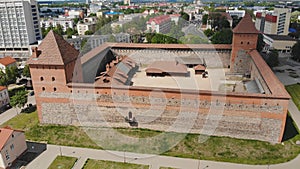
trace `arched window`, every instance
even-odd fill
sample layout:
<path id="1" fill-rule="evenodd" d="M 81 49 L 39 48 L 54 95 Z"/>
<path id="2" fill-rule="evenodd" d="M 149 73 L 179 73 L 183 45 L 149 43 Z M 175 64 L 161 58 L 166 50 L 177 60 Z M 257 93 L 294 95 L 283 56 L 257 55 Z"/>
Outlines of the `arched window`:
<path id="1" fill-rule="evenodd" d="M 57 89 L 56 88 L 55 86 L 53 89 L 55 93 Z"/>
<path id="2" fill-rule="evenodd" d="M 40 77 L 40 80 L 43 81 L 45 79 L 42 77 Z"/>
<path id="3" fill-rule="evenodd" d="M 45 91 L 45 87 L 42 87 L 42 91 Z"/>
<path id="4" fill-rule="evenodd" d="M 55 77 L 52 77 L 52 81 L 55 81 Z"/>

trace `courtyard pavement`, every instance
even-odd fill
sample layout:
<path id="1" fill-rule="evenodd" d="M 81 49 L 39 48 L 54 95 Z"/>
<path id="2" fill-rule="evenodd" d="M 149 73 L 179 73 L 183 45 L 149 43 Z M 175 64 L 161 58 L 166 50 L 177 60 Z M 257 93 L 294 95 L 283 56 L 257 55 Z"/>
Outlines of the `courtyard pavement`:
<path id="1" fill-rule="evenodd" d="M 11 108 L 7 110 L 0 114 L 0 125 L 11 119 L 20 113 L 21 110 L 18 108 Z M 27 104 L 31 104 L 34 105 L 36 104 L 35 97 L 36 96 L 28 96 L 28 99 Z"/>

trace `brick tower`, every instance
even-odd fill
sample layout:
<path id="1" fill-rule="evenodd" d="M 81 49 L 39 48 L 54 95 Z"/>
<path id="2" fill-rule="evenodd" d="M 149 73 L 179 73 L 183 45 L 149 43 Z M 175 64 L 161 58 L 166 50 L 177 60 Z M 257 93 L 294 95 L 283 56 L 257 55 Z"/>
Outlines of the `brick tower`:
<path id="1" fill-rule="evenodd" d="M 79 54 L 80 53 L 60 36 L 55 33 L 51 30 L 44 39 L 41 44 L 37 47 L 33 48 L 32 55 L 26 64 L 29 64 L 32 81 L 35 94 L 36 102 L 40 121 L 41 119 L 41 104 L 45 101 L 43 97 L 46 93 L 57 93 L 70 92 L 67 86 L 67 84 L 71 82 L 73 77 L 73 73 L 75 65 L 76 60 Z"/>
<path id="2" fill-rule="evenodd" d="M 230 71 L 233 73 L 242 73 L 238 71 L 238 70 L 246 65 L 244 57 L 240 57 L 239 59 L 239 53 L 243 51 L 246 53 L 251 50 L 256 49 L 259 31 L 256 29 L 251 17 L 248 13 L 246 13 L 242 20 L 239 23 L 233 30 L 233 34 L 232 47 L 231 56 Z"/>

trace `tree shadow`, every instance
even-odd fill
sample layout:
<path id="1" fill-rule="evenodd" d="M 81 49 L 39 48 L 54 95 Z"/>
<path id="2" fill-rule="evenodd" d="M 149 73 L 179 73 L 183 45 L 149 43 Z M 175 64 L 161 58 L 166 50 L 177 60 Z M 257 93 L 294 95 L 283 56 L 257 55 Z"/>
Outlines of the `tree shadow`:
<path id="1" fill-rule="evenodd" d="M 282 141 L 286 141 L 294 137 L 300 133 L 298 131 L 294 124 L 293 120 L 290 115 L 287 115 L 285 128 L 283 137 Z"/>

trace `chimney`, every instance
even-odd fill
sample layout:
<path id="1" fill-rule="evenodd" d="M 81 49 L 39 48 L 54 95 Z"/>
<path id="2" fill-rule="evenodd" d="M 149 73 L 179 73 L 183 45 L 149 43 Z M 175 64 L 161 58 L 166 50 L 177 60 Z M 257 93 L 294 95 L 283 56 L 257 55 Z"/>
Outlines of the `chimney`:
<path id="1" fill-rule="evenodd" d="M 110 67 L 108 63 L 106 66 L 106 71 L 107 73 L 110 69 Z"/>
<path id="2" fill-rule="evenodd" d="M 38 58 L 41 53 L 42 52 L 38 50 L 38 47 L 32 47 L 32 54 L 33 58 Z"/>

